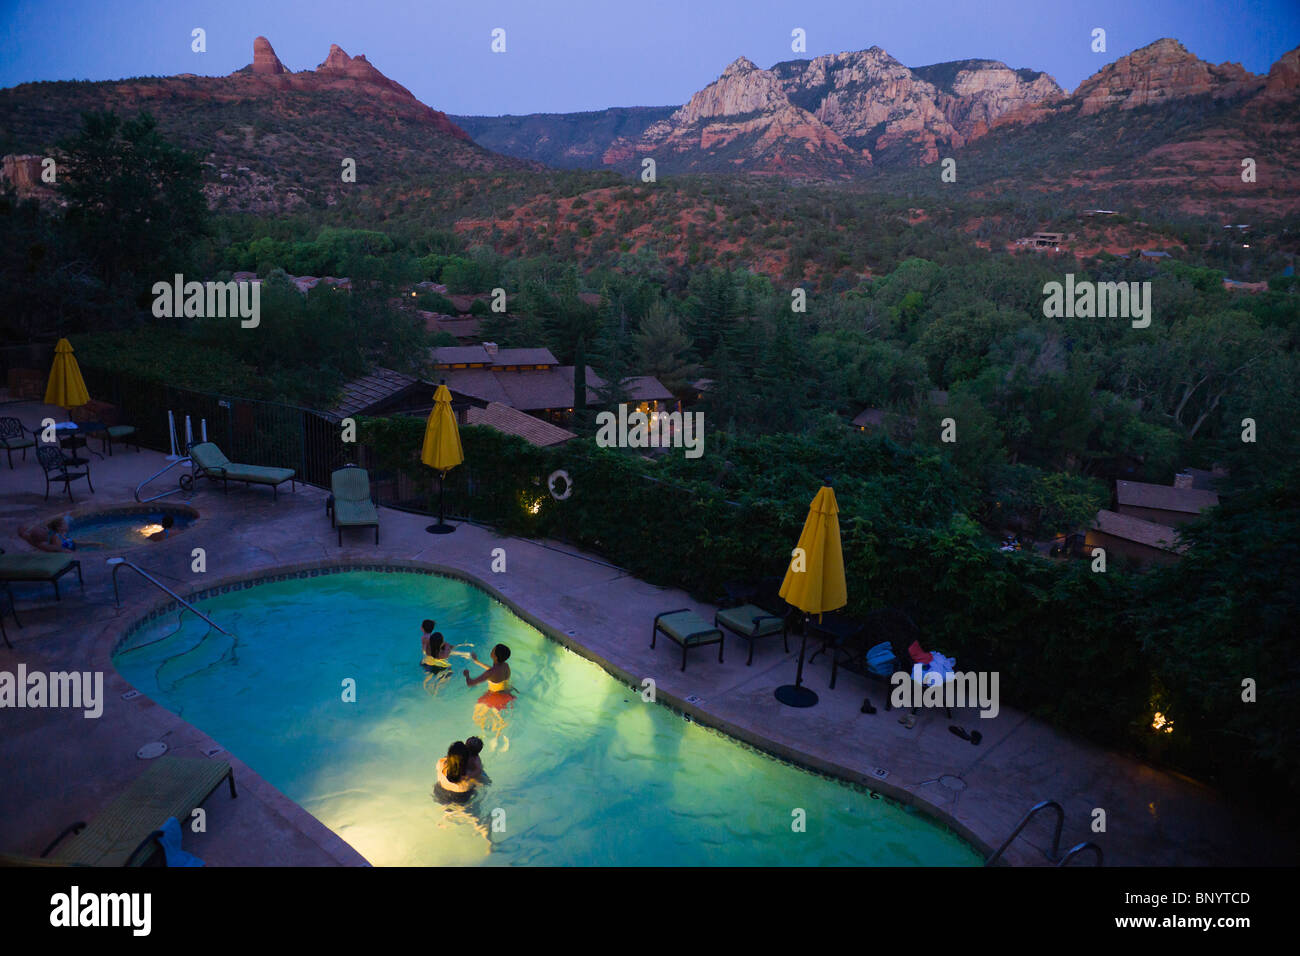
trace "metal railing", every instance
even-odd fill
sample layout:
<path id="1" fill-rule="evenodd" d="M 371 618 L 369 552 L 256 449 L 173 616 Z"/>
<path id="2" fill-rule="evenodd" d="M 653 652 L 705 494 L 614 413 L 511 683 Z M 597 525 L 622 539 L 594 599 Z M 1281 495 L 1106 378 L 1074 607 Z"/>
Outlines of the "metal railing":
<path id="1" fill-rule="evenodd" d="M 1064 867 L 1074 857 L 1082 852 L 1090 850 L 1096 854 L 1096 866 L 1103 866 L 1103 852 L 1098 845 L 1090 841 L 1086 841 L 1078 844 L 1070 849 L 1057 865 L 1059 867 Z"/>
<path id="2" fill-rule="evenodd" d="M 993 865 L 1033 818 L 1042 810 L 1047 809 L 1055 811 L 1056 819 L 1051 848 L 1045 855 L 1050 862 L 1057 863 L 1060 858 L 1060 841 L 1064 820 L 1064 811 L 1062 806 L 1054 800 L 1046 800 L 1037 804 L 1030 809 L 1003 843 L 985 862 L 985 867 Z"/>
<path id="3" fill-rule="evenodd" d="M 176 466 L 191 463 L 191 458 L 185 457 L 168 463 L 164 468 L 147 478 L 138 485 L 134 492 L 135 500 L 139 503 L 147 503 L 183 491 L 187 491 L 193 488 L 193 476 L 189 474 L 182 475 L 177 488 L 146 498 L 142 499 L 140 495 L 144 487 Z"/>
<path id="4" fill-rule="evenodd" d="M 109 558 L 107 563 L 113 567 L 112 577 L 116 605 L 120 607 L 120 600 L 117 577 L 118 571 L 123 567 L 130 568 L 173 598 L 185 608 L 190 610 L 217 630 L 232 638 L 236 636 L 226 630 L 171 589 L 138 566 L 120 557 Z"/>

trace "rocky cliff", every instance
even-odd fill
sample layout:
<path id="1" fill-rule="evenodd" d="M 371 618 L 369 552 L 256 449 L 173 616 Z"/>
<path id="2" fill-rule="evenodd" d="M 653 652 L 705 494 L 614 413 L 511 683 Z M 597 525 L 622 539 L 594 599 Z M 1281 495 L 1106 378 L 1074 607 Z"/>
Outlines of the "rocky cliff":
<path id="1" fill-rule="evenodd" d="M 910 69 L 879 47 L 781 63 L 765 71 L 743 56 L 672 115 L 647 127 L 641 135 L 616 138 L 602 157 L 608 165 L 626 164 L 638 156 L 653 155 L 671 168 L 723 169 L 833 176 L 848 175 L 871 164 L 914 165 L 936 162 L 941 154 L 985 133 L 995 119 L 1008 112 L 1061 94 L 1059 86 L 1047 74 L 1013 69 L 995 61 L 975 60 Z"/>

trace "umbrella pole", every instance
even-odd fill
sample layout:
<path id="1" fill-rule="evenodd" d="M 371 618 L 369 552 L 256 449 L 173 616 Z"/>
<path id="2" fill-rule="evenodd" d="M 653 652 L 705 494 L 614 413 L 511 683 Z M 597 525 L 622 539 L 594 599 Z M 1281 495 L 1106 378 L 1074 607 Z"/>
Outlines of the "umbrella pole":
<path id="1" fill-rule="evenodd" d="M 439 515 L 437 523 L 426 527 L 426 532 L 436 534 L 445 534 L 454 532 L 455 527 L 445 523 L 444 518 L 444 504 L 445 474 L 440 474 L 439 479 Z"/>
<path id="2" fill-rule="evenodd" d="M 792 685 L 782 685 L 776 689 L 775 695 L 779 702 L 791 707 L 804 708 L 815 706 L 819 700 L 818 695 L 809 688 L 802 686 L 802 672 L 806 647 L 806 643 L 808 616 L 805 615 L 804 627 L 801 636 L 796 682 Z"/>

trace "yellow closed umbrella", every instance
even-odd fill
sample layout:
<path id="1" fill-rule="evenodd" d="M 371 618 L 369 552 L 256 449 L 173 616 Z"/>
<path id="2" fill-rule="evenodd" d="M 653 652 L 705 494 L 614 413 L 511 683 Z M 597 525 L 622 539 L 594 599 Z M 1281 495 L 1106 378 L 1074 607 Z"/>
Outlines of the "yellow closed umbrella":
<path id="1" fill-rule="evenodd" d="M 58 341 L 44 399 L 45 404 L 58 406 L 68 410 L 84 405 L 90 400 L 88 392 L 74 354 L 74 349 L 65 337 Z"/>
<path id="2" fill-rule="evenodd" d="M 438 386 L 434 398 L 434 406 L 427 420 L 420 461 L 440 473 L 439 497 L 439 523 L 426 527 L 427 532 L 441 534 L 453 532 L 454 528 L 443 521 L 443 486 L 446 472 L 464 462 L 464 456 L 456 421 L 451 406 L 451 393 L 444 383 Z"/>
<path id="3" fill-rule="evenodd" d="M 847 590 L 838 519 L 838 506 L 833 489 L 828 482 L 818 492 L 811 504 L 808 516 L 779 593 L 789 604 L 809 614 L 820 615 L 847 605 Z M 776 698 L 789 706 L 810 707 L 817 703 L 818 697 L 811 689 L 801 686 L 806 640 L 807 622 L 805 621 L 795 684 L 777 687 Z"/>

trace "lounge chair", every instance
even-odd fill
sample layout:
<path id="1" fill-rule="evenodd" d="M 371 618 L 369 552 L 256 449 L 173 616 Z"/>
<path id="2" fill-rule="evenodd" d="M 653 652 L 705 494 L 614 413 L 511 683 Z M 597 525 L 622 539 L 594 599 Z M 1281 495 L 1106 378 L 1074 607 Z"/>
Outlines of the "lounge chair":
<path id="1" fill-rule="evenodd" d="M 771 614 L 765 609 L 753 604 L 747 604 L 739 607 L 719 610 L 715 613 L 714 626 L 721 625 L 749 642 L 747 665 L 752 664 L 754 645 L 759 638 L 781 633 L 785 650 L 789 652 L 787 618 L 783 615 Z"/>
<path id="2" fill-rule="evenodd" d="M 78 575 L 79 582 L 84 590 L 80 561 L 61 554 L 48 553 L 17 555 L 8 555 L 0 551 L 0 580 L 8 589 L 10 582 L 51 582 L 54 588 L 56 600 L 61 600 L 58 583 L 59 577 L 75 568 Z"/>
<path id="3" fill-rule="evenodd" d="M 164 756 L 159 758 L 107 807 L 89 823 L 77 822 L 64 829 L 39 856 L 64 864 L 112 867 L 123 866 L 141 866 L 148 862 L 159 848 L 159 830 L 169 817 L 174 817 L 185 826 L 193 812 L 223 781 L 228 781 L 232 799 L 237 797 L 232 768 L 228 762 L 207 759 Z M 62 843 L 72 833 L 72 840 Z"/>
<path id="4" fill-rule="evenodd" d="M 350 464 L 331 473 L 331 485 L 332 495 L 327 499 L 326 510 L 331 515 L 332 525 L 338 530 L 338 542 L 340 546 L 343 527 L 375 527 L 375 544 L 379 543 L 379 519 L 376 502 L 372 494 L 367 470 Z"/>
<path id="5" fill-rule="evenodd" d="M 45 444 L 37 449 L 37 458 L 45 474 L 45 500 L 48 500 L 51 483 L 63 482 L 70 501 L 74 501 L 71 490 L 71 482 L 83 478 L 87 480 L 89 490 L 94 493 L 93 485 L 90 480 L 89 463 L 86 459 L 66 459 L 60 449 Z M 85 465 L 85 469 L 73 471 L 68 469 L 70 464 L 74 466 Z"/>
<path id="6" fill-rule="evenodd" d="M 12 460 L 12 451 L 21 450 L 25 462 L 26 449 L 36 447 L 35 435 L 24 427 L 19 419 L 12 417 L 0 417 L 0 447 L 6 452 L 10 469 L 14 468 Z"/>
<path id="7" fill-rule="evenodd" d="M 719 662 L 723 662 L 724 636 L 722 631 L 688 608 L 682 608 L 656 615 L 652 632 L 651 649 L 655 647 L 657 635 L 660 631 L 682 647 L 682 661 L 681 670 L 685 671 L 687 652 L 690 648 L 718 644 L 719 648 L 718 657 Z"/>
<path id="8" fill-rule="evenodd" d="M 221 481 L 227 494 L 229 481 L 233 480 L 251 484 L 270 485 L 273 489 L 273 498 L 278 498 L 278 486 L 286 481 L 291 481 L 291 489 L 296 489 L 295 474 L 293 469 L 232 463 L 213 442 L 205 442 L 191 446 L 188 451 L 193 463 L 195 481 L 204 477 L 212 481 Z"/>

